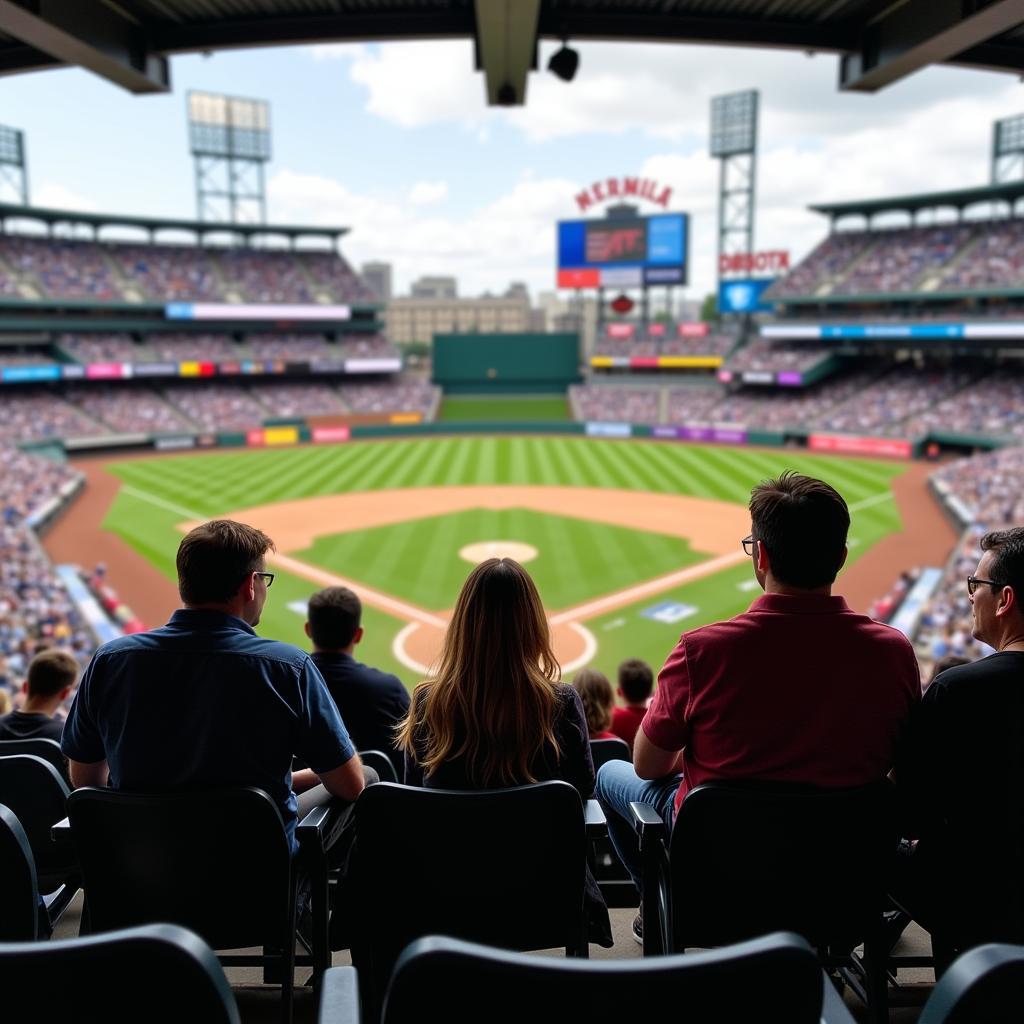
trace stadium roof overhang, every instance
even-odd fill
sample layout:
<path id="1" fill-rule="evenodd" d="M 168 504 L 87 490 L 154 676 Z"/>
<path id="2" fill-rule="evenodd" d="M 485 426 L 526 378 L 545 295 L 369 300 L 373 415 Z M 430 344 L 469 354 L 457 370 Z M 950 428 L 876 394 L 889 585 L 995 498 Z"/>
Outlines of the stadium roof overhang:
<path id="1" fill-rule="evenodd" d="M 0 203 L 0 225 L 11 219 L 36 221 L 46 225 L 48 231 L 59 225 L 87 227 L 95 233 L 104 227 L 126 227 L 144 230 L 153 238 L 162 231 L 192 232 L 201 240 L 207 236 L 228 235 L 235 237 L 241 236 L 249 240 L 255 237 L 282 237 L 293 241 L 301 237 L 323 238 L 335 243 L 350 230 L 346 227 L 282 225 L 237 222 L 224 223 L 186 219 L 161 218 L 141 216 L 94 213 Z"/>
<path id="2" fill-rule="evenodd" d="M 538 38 L 724 44 L 831 52 L 840 55 L 839 86 L 846 90 L 875 91 L 933 63 L 952 63 L 1024 74 L 1024 0 L 616 0 L 115 0 L 0 0 L 0 73 L 63 65 L 80 65 L 134 92 L 161 92 L 170 89 L 169 54 L 249 46 L 400 39 L 473 38 L 478 69 L 484 70 L 489 103 L 524 104 L 528 71 L 535 69 Z"/>
<path id="3" fill-rule="evenodd" d="M 858 200 L 834 203 L 814 204 L 808 207 L 812 211 L 831 217 L 833 221 L 849 216 L 862 216 L 868 218 L 878 214 L 897 212 L 915 213 L 922 210 L 932 210 L 942 208 L 954 208 L 960 211 L 972 206 L 987 203 L 1005 203 L 1011 207 L 1024 196 L 1024 180 L 975 187 L 905 196 Z"/>

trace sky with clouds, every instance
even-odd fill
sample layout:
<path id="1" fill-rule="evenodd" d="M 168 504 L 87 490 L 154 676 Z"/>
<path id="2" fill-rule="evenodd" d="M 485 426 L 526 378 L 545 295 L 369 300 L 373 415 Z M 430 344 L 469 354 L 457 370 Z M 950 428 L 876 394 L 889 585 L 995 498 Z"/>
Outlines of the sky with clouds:
<path id="1" fill-rule="evenodd" d="M 172 61 L 172 94 L 137 98 L 77 69 L 0 78 L 0 121 L 25 130 L 33 203 L 57 207 L 177 217 L 195 216 L 193 169 L 187 143 L 185 93 L 191 88 L 267 99 L 272 107 L 273 159 L 267 174 L 268 220 L 349 226 L 343 249 L 355 265 L 371 259 L 392 262 L 399 292 L 421 274 L 454 274 L 464 295 L 503 291 L 512 280 L 525 281 L 533 293 L 555 287 L 555 221 L 577 215 L 573 196 L 592 181 L 626 174 L 652 177 L 673 189 L 672 207 L 692 214 L 690 298 L 714 289 L 718 167 L 707 151 L 710 97 L 752 87 L 762 91 L 756 246 L 805 255 L 824 234 L 828 224 L 805 209 L 810 202 L 882 196 L 981 184 L 987 181 L 992 120 L 1023 112 L 1024 86 L 1012 76 L 948 68 L 930 69 L 876 95 L 839 94 L 834 56 L 673 45 L 574 44 L 581 54 L 580 72 L 569 85 L 542 71 L 530 75 L 525 108 L 488 109 L 468 41 L 264 49 L 178 57 Z M 542 45 L 541 68 L 554 47 Z"/>

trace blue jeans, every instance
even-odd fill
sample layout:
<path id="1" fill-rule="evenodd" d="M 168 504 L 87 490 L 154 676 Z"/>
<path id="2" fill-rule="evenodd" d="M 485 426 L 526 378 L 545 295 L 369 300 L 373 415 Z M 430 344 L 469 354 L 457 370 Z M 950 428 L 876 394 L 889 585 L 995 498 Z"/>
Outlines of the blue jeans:
<path id="1" fill-rule="evenodd" d="M 652 806 L 666 823 L 667 828 L 671 830 L 674 817 L 674 802 L 682 777 L 678 774 L 651 781 L 641 780 L 636 774 L 630 762 L 618 760 L 606 762 L 598 771 L 595 794 L 606 815 L 610 840 L 617 854 L 629 873 L 639 893 L 641 878 L 639 848 L 639 840 L 632 823 L 631 802 L 639 802 Z"/>

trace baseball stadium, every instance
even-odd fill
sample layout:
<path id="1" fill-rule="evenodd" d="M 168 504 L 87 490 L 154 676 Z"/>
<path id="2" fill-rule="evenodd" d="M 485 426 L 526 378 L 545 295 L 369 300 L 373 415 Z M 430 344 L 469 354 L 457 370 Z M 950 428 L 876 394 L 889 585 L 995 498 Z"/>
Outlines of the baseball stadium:
<path id="1" fill-rule="evenodd" d="M 717 162 L 718 196 L 688 195 L 686 183 L 608 169 L 577 188 L 549 228 L 557 314 L 504 321 L 501 314 L 440 312 L 410 340 L 401 306 L 356 266 L 348 237 L 360 224 L 276 223 L 262 182 L 272 153 L 268 102 L 190 90 L 184 105 L 197 212 L 172 218 L 30 203 L 27 131 L 0 126 L 0 177 L 18 193 L 0 202 L 0 463 L 4 470 L 0 619 L 0 714 L 20 713 L 32 659 L 51 647 L 71 653 L 83 672 L 99 648 L 149 634 L 181 606 L 176 552 L 185 535 L 214 519 L 253 525 L 274 541 L 261 567 L 274 587 L 256 620 L 259 635 L 309 651 L 310 596 L 326 587 L 353 590 L 363 605 L 357 659 L 396 677 L 409 692 L 435 672 L 466 576 L 493 558 L 518 561 L 536 584 L 563 682 L 590 668 L 611 679 L 630 658 L 660 669 L 685 632 L 742 615 L 763 592 L 750 558 L 752 488 L 789 471 L 829 482 L 849 507 L 848 555 L 834 586 L 853 610 L 896 629 L 912 646 L 925 684 L 950 656 L 971 665 L 1001 649 L 971 630 L 979 541 L 1024 521 L 1024 115 L 993 120 L 990 181 L 899 195 L 804 203 L 819 222 L 818 242 L 802 253 L 755 247 L 758 157 L 771 100 L 753 89 L 712 98 L 706 156 Z M 583 795 L 588 858 L 577 865 L 611 907 L 611 948 L 590 945 L 593 973 L 552 977 L 508 951 L 477 976 L 473 962 L 427 963 L 385 999 L 368 939 L 325 949 L 328 878 L 334 914 L 338 864 L 284 871 L 290 901 L 283 969 L 252 924 L 231 944 L 207 912 L 177 911 L 154 867 L 120 891 L 136 917 L 103 906 L 120 892 L 93 864 L 55 744 L 54 800 L 26 782 L 42 755 L 0 732 L 0 977 L 24 1020 L 48 1020 L 43 986 L 67 978 L 60 1019 L 361 1021 L 426 1019 L 611 1019 L 636 1009 L 598 960 L 647 965 L 654 1013 L 690 985 L 695 1018 L 949 1023 L 1020 1019 L 1024 998 L 1024 912 L 1016 939 L 988 938 L 991 963 L 943 960 L 942 933 L 895 903 L 906 931 L 879 953 L 882 912 L 867 881 L 823 902 L 841 919 L 856 892 L 877 916 L 847 944 L 786 917 L 747 915 L 774 927 L 683 933 L 671 889 L 647 892 L 647 877 L 683 879 L 677 840 L 648 855 L 645 834 L 669 844 L 661 819 L 636 828 L 645 871 L 640 935 L 637 893 L 613 851 L 601 807 Z M 489 105 L 524 105 L 540 42 L 563 41 L 548 69 L 570 83 L 579 60 L 570 40 L 737 44 L 839 54 L 840 89 L 872 93 L 931 63 L 1022 73 L 1024 7 L 1004 0 L 969 5 L 825 0 L 651 4 L 496 0 L 368 3 L 88 0 L 79 11 L 18 1 L 0 4 L 0 67 L 8 74 L 76 65 L 132 93 L 168 93 L 174 54 L 277 45 L 471 38 Z M 567 971 L 589 951 L 479 924 L 474 916 L 503 884 L 474 870 L 468 895 L 447 875 L 442 926 L 394 924 L 396 936 L 448 935 L 510 950 L 567 949 Z M 516 874 L 533 853 L 506 838 L 478 847 L 492 810 L 467 804 L 462 865 L 494 857 Z M 415 844 L 423 888 L 446 857 L 441 827 Z M 850 882 L 824 863 L 834 822 L 821 817 L 823 863 L 797 868 L 830 892 Z M 507 1012 L 494 1006 L 496 986 L 542 992 L 551 1012 L 510 996 Z M 698 208 L 717 199 L 716 249 L 698 243 Z M 700 309 L 683 291 L 713 264 L 716 289 Z M 866 824 L 840 862 L 851 875 L 869 858 Z M 736 839 L 757 853 L 758 831 L 785 831 L 768 817 Z M 522 893 L 503 901 L 532 900 L 540 874 L 525 863 Z M 782 962 L 807 948 L 810 982 Z M 466 993 L 464 1007 L 440 1002 L 445 980 Z M 168 873 L 203 875 L 191 852 Z M 304 883 L 316 935 L 302 933 Z M 54 714 L 62 722 L 76 698 L 71 688 Z M 740 920 L 746 895 L 722 897 Z M 157 934 L 167 921 L 200 935 Z M 179 984 L 174 956 L 191 961 Z"/>

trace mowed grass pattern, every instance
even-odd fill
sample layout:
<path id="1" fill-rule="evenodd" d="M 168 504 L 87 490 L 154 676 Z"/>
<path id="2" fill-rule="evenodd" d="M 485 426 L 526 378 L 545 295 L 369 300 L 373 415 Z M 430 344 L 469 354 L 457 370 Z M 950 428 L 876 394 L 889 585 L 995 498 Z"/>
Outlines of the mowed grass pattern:
<path id="1" fill-rule="evenodd" d="M 478 508 L 376 528 L 321 537 L 307 550 L 293 553 L 294 557 L 361 581 L 427 609 L 440 610 L 452 607 L 471 564 L 458 554 L 466 544 L 508 539 L 532 545 L 538 553 L 527 565 L 549 609 L 556 610 L 578 604 L 595 595 L 615 591 L 711 556 L 692 551 L 685 539 L 524 509 L 499 510 Z M 362 579 L 362 572 L 371 573 L 373 579 Z M 418 557 L 429 551 L 429 558 Z"/>
<path id="2" fill-rule="evenodd" d="M 485 422 L 489 421 L 548 422 L 566 421 L 570 419 L 568 400 L 563 396 L 498 396 L 478 397 L 468 396 L 443 399 L 440 410 L 439 420 L 450 422 Z"/>
<path id="3" fill-rule="evenodd" d="M 173 580 L 173 556 L 181 535 L 176 527 L 183 519 L 217 517 L 239 508 L 316 495 L 430 486 L 523 484 L 600 487 L 713 498 L 745 505 L 752 485 L 787 468 L 824 478 L 839 489 L 853 509 L 851 561 L 901 524 L 889 484 L 904 468 L 898 463 L 816 456 L 802 451 L 775 451 L 643 441 L 607 441 L 573 437 L 464 437 L 411 439 L 304 448 L 166 456 L 113 463 L 108 468 L 126 484 L 103 524 L 121 535 Z M 740 588 L 750 571 L 741 566 L 590 622 L 600 647 L 595 663 L 608 672 L 624 656 L 639 656 L 660 664 L 681 630 L 743 610 L 755 595 Z M 306 580 L 281 572 L 265 611 L 261 632 L 304 645 L 303 617 L 288 605 L 303 601 L 313 588 Z M 387 591 L 377 578 L 373 562 L 393 562 L 388 571 L 429 578 L 435 552 L 430 548 L 407 547 L 400 564 L 391 549 L 363 543 L 345 573 Z M 404 622 L 367 608 L 362 656 L 414 682 L 413 674 L 394 660 L 390 644 Z M 653 621 L 639 613 L 661 601 L 679 599 L 699 610 L 676 625 Z M 599 560 L 595 552 L 571 545 L 560 552 L 554 573 L 567 576 L 586 571 Z M 438 608 L 451 606 L 446 592 L 423 605 Z M 463 542 L 524 537 L 485 537 L 474 529 Z M 617 589 L 596 578 L 594 596 Z M 685 565 L 676 558 L 652 576 Z M 559 606 L 541 585 L 542 596 L 553 610 Z"/>

